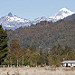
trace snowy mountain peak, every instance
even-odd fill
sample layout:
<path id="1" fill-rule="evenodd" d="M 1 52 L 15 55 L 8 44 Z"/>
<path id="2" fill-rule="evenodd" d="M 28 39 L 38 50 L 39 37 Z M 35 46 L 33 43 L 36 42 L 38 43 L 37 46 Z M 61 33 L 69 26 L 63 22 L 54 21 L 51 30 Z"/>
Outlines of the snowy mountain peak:
<path id="1" fill-rule="evenodd" d="M 63 8 L 58 11 L 61 12 L 73 14 L 75 12 L 72 12 L 69 10 L 65 8 Z"/>
<path id="2" fill-rule="evenodd" d="M 17 23 L 21 22 L 21 23 L 25 22 L 29 22 L 29 20 L 20 18 L 20 17 L 15 16 L 17 15 L 13 15 L 10 11 L 7 16 L 5 16 L 9 22 L 17 22 Z"/>
<path id="3" fill-rule="evenodd" d="M 8 16 L 13 17 L 14 15 L 10 12 L 9 11 Z"/>
<path id="4" fill-rule="evenodd" d="M 69 10 L 65 8 L 63 8 L 59 10 L 55 15 L 50 17 L 50 18 L 54 19 L 54 23 L 55 22 L 66 17 L 71 15 L 75 13 L 73 12 L 72 12 Z"/>
<path id="5" fill-rule="evenodd" d="M 65 8 L 62 8 L 58 11 L 71 11 Z"/>

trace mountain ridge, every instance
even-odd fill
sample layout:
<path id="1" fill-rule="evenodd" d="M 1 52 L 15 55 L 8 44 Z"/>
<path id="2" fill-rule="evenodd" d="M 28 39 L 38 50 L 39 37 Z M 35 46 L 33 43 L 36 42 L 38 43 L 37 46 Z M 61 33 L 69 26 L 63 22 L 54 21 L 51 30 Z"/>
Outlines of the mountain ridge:
<path id="1" fill-rule="evenodd" d="M 33 20 L 31 20 L 23 19 L 14 15 L 10 12 L 8 13 L 9 14 L 0 18 L 0 24 L 2 24 L 4 29 L 10 29 L 14 30 L 20 27 L 30 26 L 31 24 L 35 24 L 34 25 L 39 22 L 42 21 L 47 21 L 52 22 L 50 21 L 55 22 L 56 22 L 69 16 L 73 14 L 75 14 L 74 12 L 72 12 L 69 10 L 65 8 L 63 8 L 59 10 L 54 16 L 48 17 L 40 17 Z"/>

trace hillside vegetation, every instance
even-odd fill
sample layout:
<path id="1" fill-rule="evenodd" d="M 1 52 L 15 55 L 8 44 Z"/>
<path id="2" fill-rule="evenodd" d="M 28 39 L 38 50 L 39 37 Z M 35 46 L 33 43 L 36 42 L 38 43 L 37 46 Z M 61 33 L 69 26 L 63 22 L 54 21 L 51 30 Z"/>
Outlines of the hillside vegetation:
<path id="1" fill-rule="evenodd" d="M 50 48 L 54 45 L 58 44 L 58 43 L 65 46 L 69 46 L 73 48 L 75 48 L 75 19 L 72 19 L 68 21 L 62 20 L 64 21 L 60 21 L 56 23 L 49 22 L 45 21 L 40 21 L 42 22 L 38 23 L 35 25 L 32 24 L 30 27 L 26 27 L 22 28 L 22 27 L 19 28 L 14 31 L 10 30 L 7 31 L 7 33 L 9 37 L 9 44 L 12 38 L 13 40 L 14 38 L 18 40 L 20 43 L 21 47 L 22 45 L 23 50 L 26 45 L 30 45 L 30 46 L 34 45 L 38 48 L 41 48 L 46 50 L 46 49 Z"/>

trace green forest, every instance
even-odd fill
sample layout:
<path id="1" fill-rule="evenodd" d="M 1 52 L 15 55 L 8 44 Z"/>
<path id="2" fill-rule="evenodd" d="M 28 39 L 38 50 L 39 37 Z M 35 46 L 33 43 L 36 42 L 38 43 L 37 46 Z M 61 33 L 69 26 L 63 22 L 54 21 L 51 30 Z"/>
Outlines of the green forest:
<path id="1" fill-rule="evenodd" d="M 52 49 L 51 49 L 47 52 L 43 52 L 43 50 L 42 49 L 38 50 L 37 50 L 35 46 L 29 46 L 27 45 L 24 49 L 23 51 L 19 43 L 16 39 L 12 39 L 11 43 L 10 44 L 10 49 L 9 47 L 7 55 L 4 61 L 3 63 L 2 61 L 2 65 L 6 65 L 13 66 L 11 65 L 20 66 L 24 66 L 22 65 L 28 66 L 29 65 L 31 67 L 35 67 L 40 65 L 41 67 L 49 65 L 50 66 L 55 66 L 59 67 L 60 66 L 62 61 L 65 60 L 75 60 L 75 49 L 74 51 L 71 47 L 65 46 L 65 47 L 60 45 L 60 44 L 53 46 Z"/>
<path id="2" fill-rule="evenodd" d="M 23 50 L 26 45 L 31 45 L 29 46 L 35 45 L 39 50 L 39 47 L 42 48 L 42 49 L 47 51 L 48 48 L 53 48 L 51 47 L 58 44 L 58 43 L 64 46 L 69 46 L 75 49 L 75 19 L 72 19 L 68 21 L 64 20 L 61 20 L 55 23 L 44 21 L 40 21 L 42 22 L 35 24 L 37 25 L 33 25 L 28 27 L 22 27 L 24 28 L 21 27 L 15 30 L 16 31 L 8 30 L 7 33 L 9 37 L 9 44 L 12 39 L 17 39 L 19 42 Z"/>
<path id="3" fill-rule="evenodd" d="M 75 60 L 75 19 L 72 19 L 68 21 L 62 20 L 61 20 L 55 23 L 44 21 L 40 21 L 42 22 L 35 24 L 37 25 L 32 24 L 31 26 L 27 27 L 21 27 L 13 31 L 14 30 L 3 30 L 2 25 L 0 25 L 0 64 L 3 65 L 7 65 L 11 66 L 13 65 L 18 66 L 23 65 L 27 66 L 28 65 L 32 67 L 36 66 L 40 66 L 39 65 L 43 67 L 43 66 L 47 65 L 54 66 L 60 66 L 62 61 L 65 60 Z"/>

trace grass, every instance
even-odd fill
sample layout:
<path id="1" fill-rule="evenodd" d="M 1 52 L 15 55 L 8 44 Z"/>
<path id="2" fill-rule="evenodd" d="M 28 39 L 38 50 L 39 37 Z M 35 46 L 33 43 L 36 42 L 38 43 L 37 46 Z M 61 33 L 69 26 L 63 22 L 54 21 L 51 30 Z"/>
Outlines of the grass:
<path id="1" fill-rule="evenodd" d="M 53 67 L 30 67 L 32 68 L 26 67 L 16 67 L 12 68 L 11 67 L 7 68 L 0 68 L 0 75 L 75 75 L 75 67 L 73 68 L 69 68 L 71 67 L 67 68 L 69 67 L 64 68 L 66 67 L 55 67 L 57 68 Z"/>

